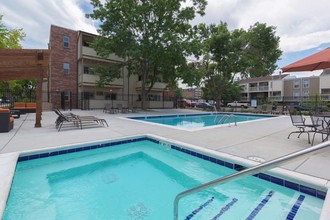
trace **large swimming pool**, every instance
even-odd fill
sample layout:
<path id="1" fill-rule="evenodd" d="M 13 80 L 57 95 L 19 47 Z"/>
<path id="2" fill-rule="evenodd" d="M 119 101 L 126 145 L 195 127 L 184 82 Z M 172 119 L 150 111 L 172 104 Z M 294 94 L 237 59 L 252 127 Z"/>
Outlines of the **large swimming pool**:
<path id="1" fill-rule="evenodd" d="M 3 219 L 27 220 L 44 219 L 133 219 L 168 220 L 173 218 L 173 202 L 176 195 L 181 192 L 201 184 L 232 173 L 244 168 L 238 164 L 222 160 L 221 158 L 210 156 L 166 142 L 166 143 L 147 137 L 142 137 L 111 142 L 103 142 L 70 147 L 63 150 L 44 152 L 37 154 L 20 156 Z M 242 219 L 271 220 L 288 219 L 311 220 L 319 218 L 326 192 L 306 186 L 302 183 L 286 180 L 266 174 L 257 175 L 222 185 L 182 199 L 179 205 L 179 219 Z"/>
<path id="2" fill-rule="evenodd" d="M 207 114 L 197 114 L 175 115 L 152 116 L 140 117 L 130 117 L 130 119 L 139 120 L 141 121 L 154 123 L 171 126 L 190 129 L 200 128 L 213 126 L 225 124 L 229 124 L 233 125 L 236 123 L 256 120 L 261 119 L 271 118 L 276 117 L 271 115 L 249 114 L 213 113 Z"/>

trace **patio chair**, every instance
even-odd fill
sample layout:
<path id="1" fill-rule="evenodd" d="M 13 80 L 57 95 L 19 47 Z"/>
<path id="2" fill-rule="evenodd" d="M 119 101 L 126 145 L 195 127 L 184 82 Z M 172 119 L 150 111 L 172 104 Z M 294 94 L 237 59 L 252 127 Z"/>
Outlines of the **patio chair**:
<path id="1" fill-rule="evenodd" d="M 115 114 L 116 113 L 116 109 L 113 108 L 112 105 L 108 104 L 105 104 L 105 106 L 103 110 L 104 113 Z"/>
<path id="2" fill-rule="evenodd" d="M 317 134 L 321 134 L 322 136 L 322 142 L 327 141 L 330 134 L 330 131 L 329 122 L 326 121 L 324 116 L 320 116 L 314 115 L 311 114 L 311 120 L 315 128 L 315 129 L 311 145 L 313 146 L 316 133 Z"/>
<path id="3" fill-rule="evenodd" d="M 314 125 L 312 124 L 307 124 L 305 120 L 305 119 L 301 113 L 301 111 L 296 109 L 293 107 L 287 107 L 288 111 L 289 109 L 289 114 L 291 119 L 292 125 L 298 128 L 298 131 L 295 131 L 291 132 L 288 136 L 288 140 L 293 133 L 297 133 L 300 135 L 298 135 L 298 139 L 302 133 L 307 133 L 308 137 L 308 143 L 310 143 L 310 137 L 309 133 L 312 132 L 314 132 L 316 129 Z"/>

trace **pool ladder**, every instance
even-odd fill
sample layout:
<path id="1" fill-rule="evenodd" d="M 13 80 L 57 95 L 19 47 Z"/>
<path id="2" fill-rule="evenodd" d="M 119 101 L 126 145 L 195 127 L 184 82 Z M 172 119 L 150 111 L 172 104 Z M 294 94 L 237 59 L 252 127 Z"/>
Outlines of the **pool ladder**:
<path id="1" fill-rule="evenodd" d="M 322 143 L 303 150 L 298 151 L 272 160 L 243 170 L 239 172 L 219 178 L 214 180 L 198 186 L 182 192 L 178 194 L 175 198 L 174 203 L 174 220 L 178 220 L 178 206 L 180 199 L 187 196 L 207 189 L 213 187 L 229 182 L 242 178 L 246 176 L 249 176 L 275 168 L 287 163 L 292 162 L 293 160 L 305 158 L 305 157 L 314 155 L 319 154 L 327 150 L 328 147 L 330 147 L 330 141 Z M 322 213 L 321 216 L 322 218 Z"/>
<path id="2" fill-rule="evenodd" d="M 234 125 L 237 126 L 237 119 L 235 115 L 233 114 L 227 114 L 223 115 L 217 122 L 217 115 L 214 120 L 215 124 L 223 124 L 227 122 L 228 122 L 229 128 L 231 125 L 230 126 L 231 118 L 234 118 Z"/>

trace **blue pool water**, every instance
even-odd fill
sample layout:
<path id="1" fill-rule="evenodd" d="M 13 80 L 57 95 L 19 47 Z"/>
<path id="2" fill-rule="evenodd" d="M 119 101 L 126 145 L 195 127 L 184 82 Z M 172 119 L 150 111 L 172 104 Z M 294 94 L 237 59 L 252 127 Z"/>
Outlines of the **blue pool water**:
<path id="1" fill-rule="evenodd" d="M 182 115 L 177 115 L 159 116 L 137 117 L 129 117 L 132 119 L 161 124 L 184 128 L 199 128 L 212 126 L 231 123 L 232 124 L 240 122 L 249 121 L 274 117 L 274 116 L 265 115 L 243 114 L 228 114 L 216 113 L 214 114 L 204 114 Z"/>
<path id="2" fill-rule="evenodd" d="M 4 219 L 27 220 L 32 219 L 112 219 L 117 220 L 124 219 L 133 219 L 168 220 L 173 218 L 173 202 L 176 195 L 185 190 L 236 171 L 228 168 L 235 165 L 219 160 L 208 158 L 214 162 L 204 160 L 198 157 L 207 157 L 188 151 L 194 156 L 181 152 L 182 148 L 174 146 L 171 148 L 147 139 L 113 146 L 81 151 L 86 147 L 77 149 L 78 152 L 65 151 L 66 154 L 18 162 L 10 194 L 4 215 Z M 308 220 L 319 219 L 320 214 L 323 203 L 322 199 L 269 182 L 256 177 L 249 177 L 220 186 L 182 199 L 179 205 L 179 219 L 245 219 L 268 220 L 291 219 Z M 60 151 L 52 154 L 60 154 L 64 151 Z M 43 154 L 29 158 L 39 157 Z"/>

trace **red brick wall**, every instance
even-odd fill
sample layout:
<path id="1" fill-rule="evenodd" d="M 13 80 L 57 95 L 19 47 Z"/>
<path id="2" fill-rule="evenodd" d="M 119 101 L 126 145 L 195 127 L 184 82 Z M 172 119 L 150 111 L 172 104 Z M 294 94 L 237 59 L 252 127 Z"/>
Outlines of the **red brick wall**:
<path id="1" fill-rule="evenodd" d="M 49 84 L 50 100 L 55 108 L 61 108 L 61 92 L 69 91 L 74 95 L 71 99 L 73 108 L 77 108 L 77 96 L 76 98 L 78 82 L 77 81 L 78 74 L 77 67 L 77 31 L 72 30 L 52 25 L 50 31 L 50 39 L 49 43 L 50 55 L 50 65 Z M 63 37 L 67 35 L 70 39 L 68 48 L 64 48 L 63 43 Z M 64 63 L 68 63 L 70 66 L 69 74 L 64 74 L 63 65 Z M 70 107 L 69 106 L 69 102 L 66 102 L 66 108 Z"/>

